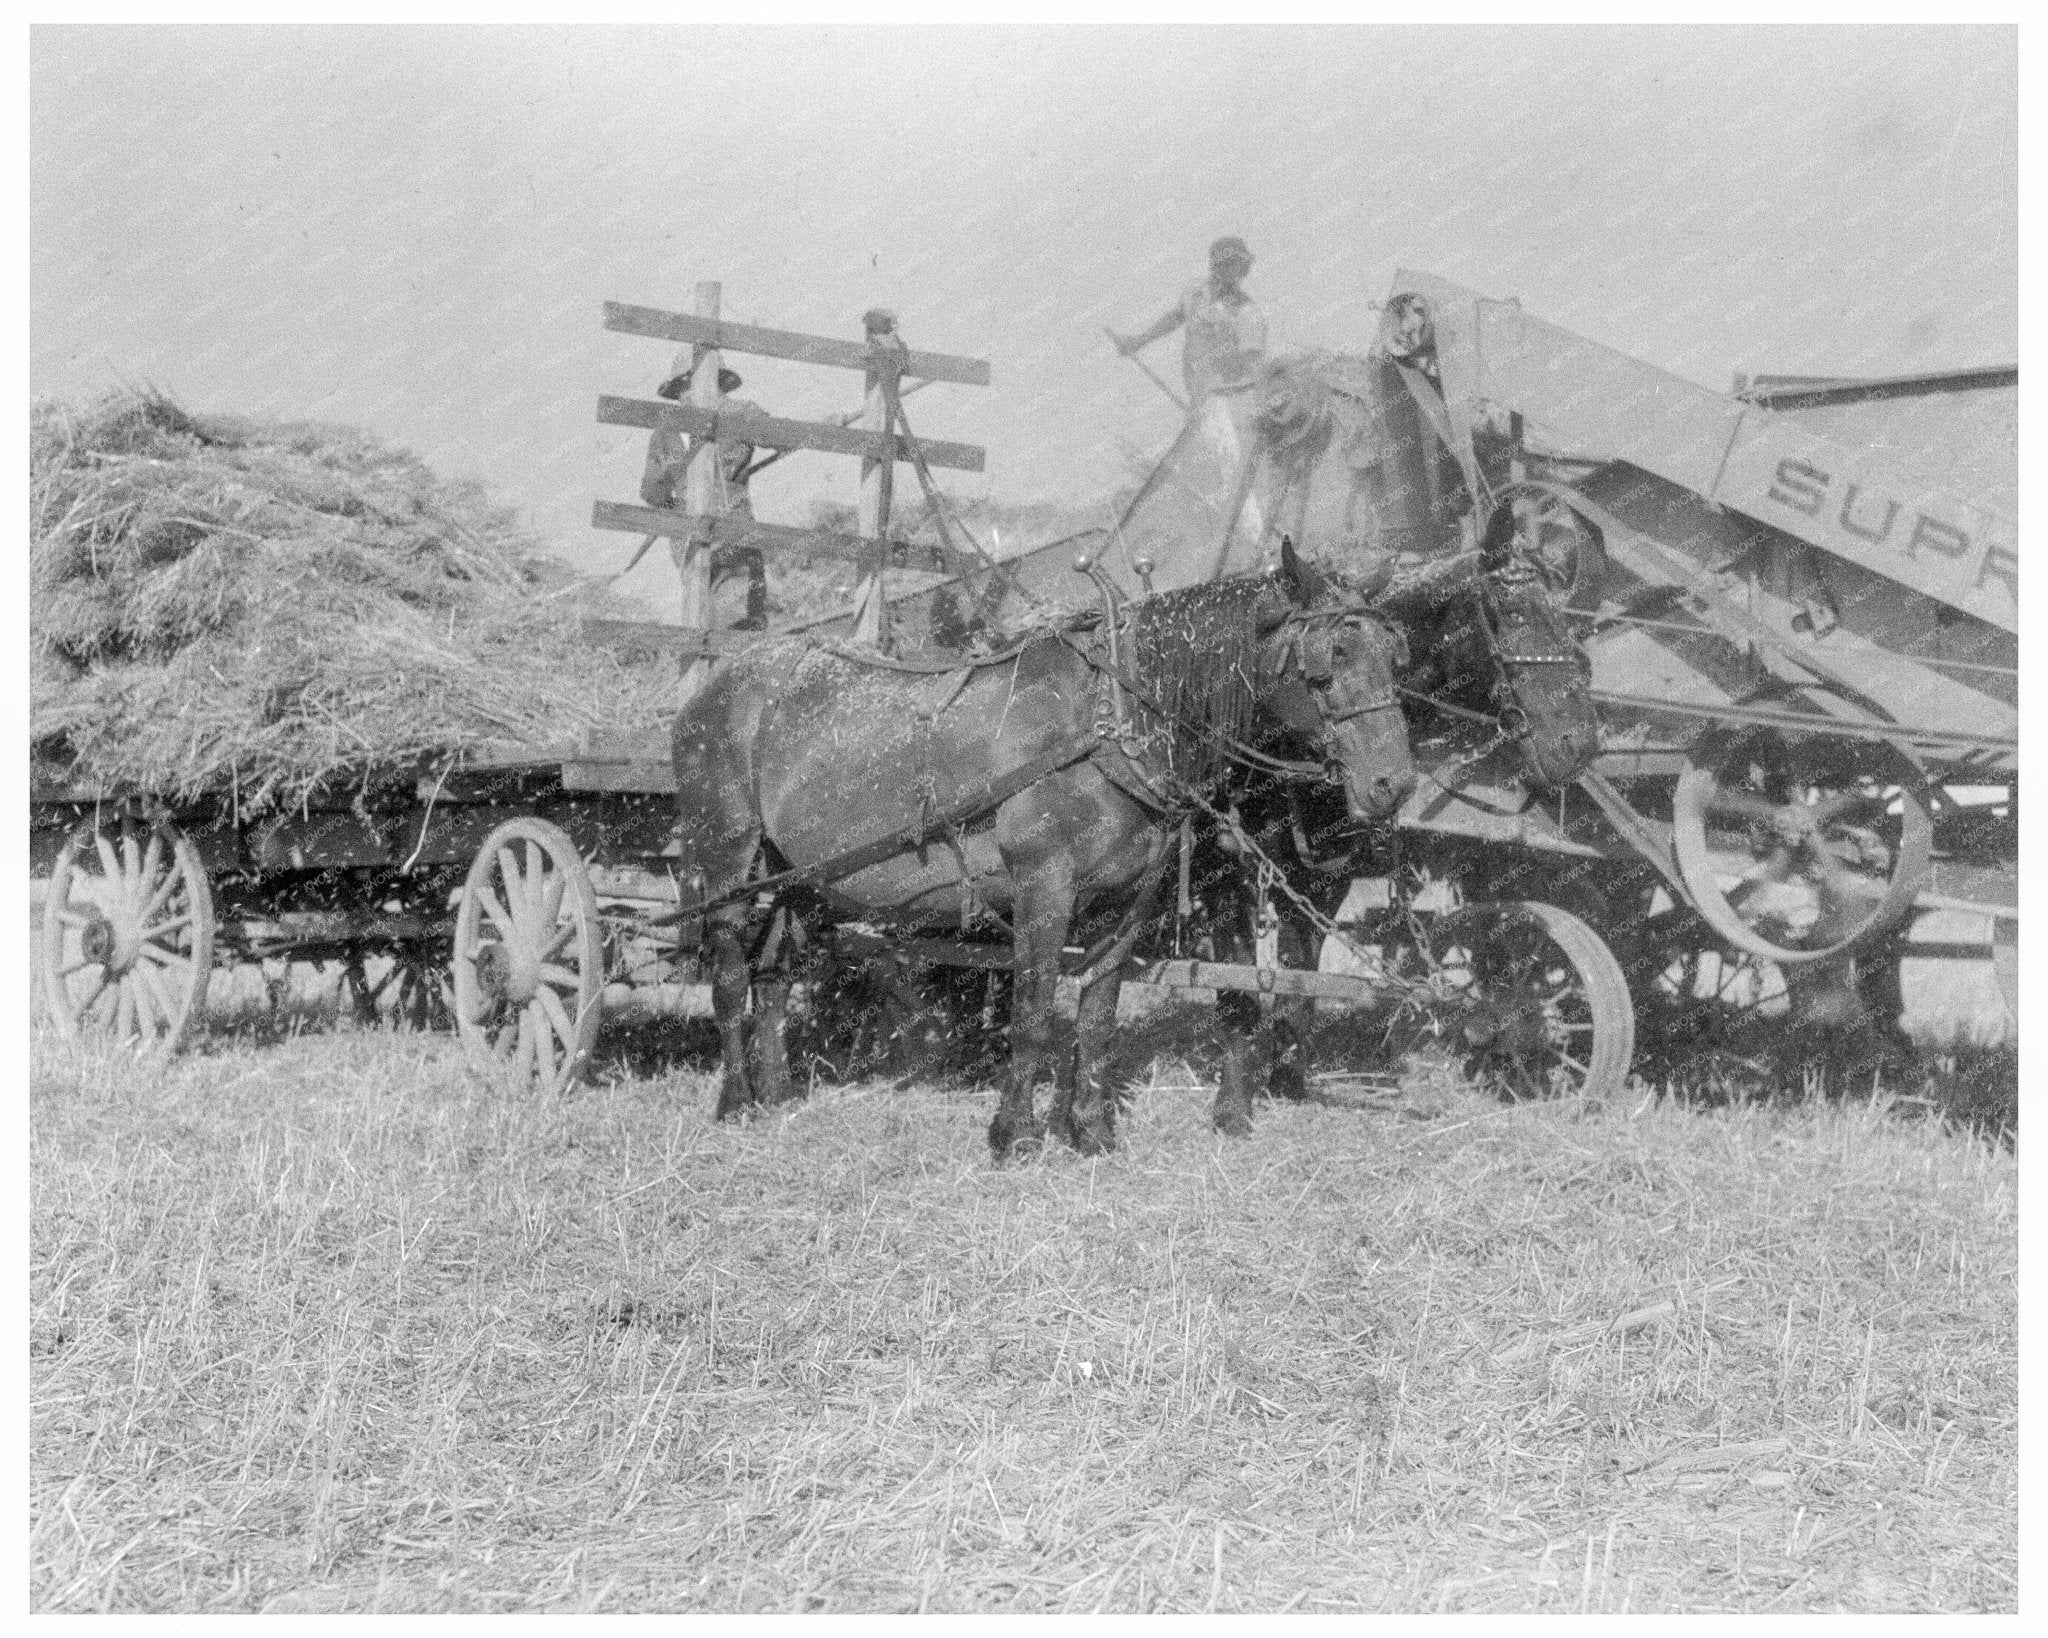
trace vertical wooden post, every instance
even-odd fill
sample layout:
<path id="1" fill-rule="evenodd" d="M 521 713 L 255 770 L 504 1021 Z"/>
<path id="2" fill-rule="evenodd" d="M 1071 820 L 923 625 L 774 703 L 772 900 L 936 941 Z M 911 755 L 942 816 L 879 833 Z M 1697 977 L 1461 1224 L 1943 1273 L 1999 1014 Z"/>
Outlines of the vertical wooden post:
<path id="1" fill-rule="evenodd" d="M 696 438 L 685 471 L 683 511 L 693 519 L 689 539 L 671 543 L 682 581 L 680 625 L 697 630 L 709 630 L 712 615 L 710 523 L 718 514 L 724 498 L 716 438 Z M 723 358 L 715 347 L 698 346 L 694 350 L 689 398 L 692 406 L 715 414 L 723 397 L 718 384 Z M 711 661 L 699 656 L 683 661 L 677 702 L 680 709 L 705 687 Z M 720 317 L 721 283 L 707 280 L 696 285 L 695 315 L 715 322 Z"/>
<path id="2" fill-rule="evenodd" d="M 857 532 L 876 543 L 856 595 L 856 613 L 853 640 L 882 647 L 887 630 L 886 571 L 889 552 L 887 537 L 893 498 L 893 460 L 863 459 Z M 890 431 L 896 381 L 884 382 L 882 369 L 870 368 L 866 374 L 866 397 L 860 425 L 868 431 Z M 902 343 L 894 333 L 895 317 L 880 307 L 863 316 L 869 350 L 878 353 L 886 348 L 901 349 Z"/>

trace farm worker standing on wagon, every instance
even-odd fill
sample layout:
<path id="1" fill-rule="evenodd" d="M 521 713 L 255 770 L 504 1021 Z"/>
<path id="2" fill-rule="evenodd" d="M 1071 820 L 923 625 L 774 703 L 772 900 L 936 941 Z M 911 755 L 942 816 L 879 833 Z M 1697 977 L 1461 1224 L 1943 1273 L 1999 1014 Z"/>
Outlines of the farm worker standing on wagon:
<path id="1" fill-rule="evenodd" d="M 1264 311 L 1241 286 L 1254 260 L 1243 238 L 1227 235 L 1211 244 L 1209 276 L 1190 285 L 1180 299 L 1143 332 L 1134 336 L 1110 332 L 1121 354 L 1128 357 L 1177 328 L 1185 328 L 1183 363 L 1190 418 L 1198 414 L 1204 400 L 1216 389 L 1246 384 L 1265 355 L 1267 327 Z"/>
<path id="2" fill-rule="evenodd" d="M 700 441 L 669 427 L 659 427 L 651 434 L 640 492 L 645 505 L 673 509 L 689 455 Z M 720 587 L 744 576 L 747 586 L 744 617 L 737 623 L 739 629 L 764 629 L 767 622 L 765 564 L 759 547 L 723 543 L 713 549 L 710 562 L 713 597 L 717 600 Z M 740 439 L 720 437 L 714 464 L 714 508 L 718 514 L 753 518 L 748 481 L 755 446 Z M 686 398 L 693 370 L 693 352 L 687 348 L 678 353 L 667 379 L 656 389 L 659 397 L 678 402 Z M 765 415 L 759 404 L 728 396 L 744 384 L 738 372 L 721 367 L 718 378 L 723 410 Z"/>

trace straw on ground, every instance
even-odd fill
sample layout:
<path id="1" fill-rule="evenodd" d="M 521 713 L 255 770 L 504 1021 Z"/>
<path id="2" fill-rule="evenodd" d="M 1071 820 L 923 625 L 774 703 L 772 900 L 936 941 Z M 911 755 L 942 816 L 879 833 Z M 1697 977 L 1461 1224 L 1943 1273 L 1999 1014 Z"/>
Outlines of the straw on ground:
<path id="1" fill-rule="evenodd" d="M 703 1074 L 613 1079 L 560 1099 L 508 1094 L 477 1079 L 448 1040 L 346 1033 L 255 1049 L 231 1041 L 162 1069 L 39 1037 L 33 1095 L 33 1595 L 38 1609 L 1353 1609 L 2014 1609 L 2016 1597 L 2016 1167 L 2011 1151 L 1884 1102 L 1692 1109 L 1646 1094 L 1628 1106 L 1495 1106 L 1435 1069 L 1375 1108 L 1275 1108 L 1247 1144 L 1218 1141 L 1185 1065 L 1162 1064 L 1129 1113 L 1117 1156 L 991 1168 L 985 1153 L 986 1092 L 852 1087 L 743 1128 L 713 1125 Z"/>

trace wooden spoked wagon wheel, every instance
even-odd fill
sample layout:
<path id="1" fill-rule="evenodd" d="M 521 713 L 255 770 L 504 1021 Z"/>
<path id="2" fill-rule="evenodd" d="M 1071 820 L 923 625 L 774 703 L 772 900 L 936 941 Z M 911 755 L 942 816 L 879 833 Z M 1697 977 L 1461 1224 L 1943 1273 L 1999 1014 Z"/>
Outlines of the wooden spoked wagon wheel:
<path id="1" fill-rule="evenodd" d="M 458 908 L 452 960 L 457 1028 L 466 1047 L 482 1062 L 545 1090 L 561 1090 L 585 1073 L 601 1024 L 604 969 L 600 912 L 590 875 L 573 842 L 561 829 L 540 819 L 516 818 L 500 826 L 485 840 L 467 874 Z"/>
<path id="2" fill-rule="evenodd" d="M 46 1011 L 66 1039 L 96 1031 L 166 1052 L 183 1047 L 203 1019 L 215 937 L 214 909 L 207 875 L 190 840 L 168 823 L 111 818 L 82 825 L 66 842 L 55 864 L 45 900 L 40 959 Z"/>
<path id="3" fill-rule="evenodd" d="M 1673 845 L 1681 872 L 1699 915 L 1732 946 L 1787 966 L 1845 955 L 1900 921 L 1928 877 L 1933 826 L 1916 771 L 1896 749 L 1881 742 L 1815 739 L 1794 747 L 1774 728 L 1710 732 L 1693 745 L 1673 795 Z"/>
<path id="4" fill-rule="evenodd" d="M 1608 1096 L 1621 1090 L 1634 1054 L 1634 1016 L 1626 980 L 1611 951 L 1589 925 L 1563 909 L 1531 900 L 1469 905 L 1438 920 L 1429 940 L 1448 1007 L 1444 1013 L 1468 1071 L 1511 1097 Z"/>

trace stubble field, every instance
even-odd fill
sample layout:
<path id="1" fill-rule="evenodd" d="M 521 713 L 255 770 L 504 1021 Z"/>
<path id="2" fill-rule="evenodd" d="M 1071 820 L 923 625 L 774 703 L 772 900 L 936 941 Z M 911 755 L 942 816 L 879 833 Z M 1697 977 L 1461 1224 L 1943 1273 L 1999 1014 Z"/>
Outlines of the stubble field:
<path id="1" fill-rule="evenodd" d="M 1210 1134 L 1207 1087 L 1171 1058 L 1154 1063 L 1111 1158 L 991 1165 L 983 1141 L 992 1094 L 927 1085 L 824 1089 L 792 1113 L 720 1128 L 698 1070 L 611 1077 L 562 1097 L 506 1094 L 469 1070 L 452 1040 L 345 1031 L 263 1044 L 227 1036 L 166 1067 L 36 1036 L 32 1096 L 32 1605 L 41 1610 L 2010 1610 L 2017 1607 L 2017 1162 L 2011 1149 L 1884 1097 L 1697 1107 L 1641 1090 L 1613 1104 L 1501 1105 L 1426 1063 L 1361 1108 L 1269 1107 L 1246 1144 Z"/>

